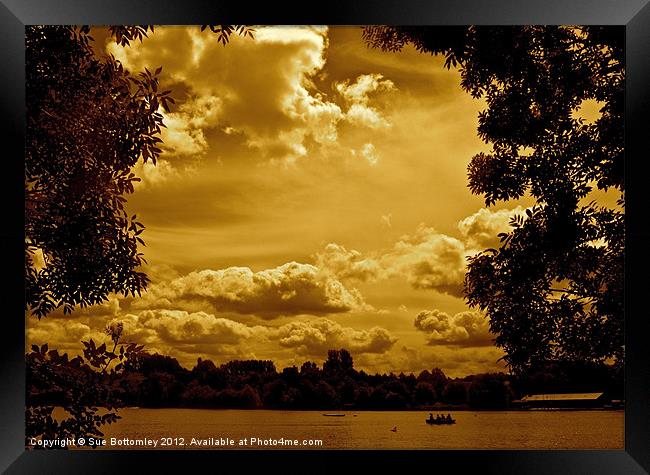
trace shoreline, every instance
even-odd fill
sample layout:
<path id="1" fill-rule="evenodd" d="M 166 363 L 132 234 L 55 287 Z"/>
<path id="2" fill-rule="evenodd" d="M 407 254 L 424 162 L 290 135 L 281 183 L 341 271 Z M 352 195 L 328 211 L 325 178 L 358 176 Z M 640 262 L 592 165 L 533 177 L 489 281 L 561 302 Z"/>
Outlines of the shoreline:
<path id="1" fill-rule="evenodd" d="M 496 409 L 474 408 L 458 408 L 448 407 L 426 408 L 388 409 L 371 408 L 321 409 L 287 408 L 267 408 L 263 407 L 251 408 L 223 407 L 200 407 L 178 406 L 153 407 L 139 406 L 125 406 L 116 409 L 117 411 L 125 409 L 150 409 L 154 410 L 163 409 L 185 409 L 208 410 L 237 410 L 252 411 L 299 412 L 310 412 L 321 413 L 326 411 L 344 413 L 381 412 L 490 412 L 556 412 L 579 411 L 596 411 L 625 412 L 625 408 L 608 408 L 604 407 L 592 408 L 516 408 Z"/>

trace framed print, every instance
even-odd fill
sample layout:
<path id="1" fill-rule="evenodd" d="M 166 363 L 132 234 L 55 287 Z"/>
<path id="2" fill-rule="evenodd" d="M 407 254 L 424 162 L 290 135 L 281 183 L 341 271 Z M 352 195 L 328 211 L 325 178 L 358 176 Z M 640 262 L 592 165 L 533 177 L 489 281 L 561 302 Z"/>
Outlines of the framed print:
<path id="1" fill-rule="evenodd" d="M 499 473 L 646 473 L 650 468 L 650 381 L 645 294 L 648 230 L 645 215 L 647 82 L 650 8 L 645 0 L 618 2 L 403 2 L 335 2 L 311 9 L 218 2 L 56 2 L 4 0 L 0 8 L 3 40 L 2 113 L 8 149 L 4 191 L 9 218 L 2 234 L 5 266 L 1 468 L 9 473 L 113 473 L 138 461 L 172 473 L 200 463 L 229 470 L 295 466 L 336 470 L 357 460 L 395 470 L 425 466 Z"/>

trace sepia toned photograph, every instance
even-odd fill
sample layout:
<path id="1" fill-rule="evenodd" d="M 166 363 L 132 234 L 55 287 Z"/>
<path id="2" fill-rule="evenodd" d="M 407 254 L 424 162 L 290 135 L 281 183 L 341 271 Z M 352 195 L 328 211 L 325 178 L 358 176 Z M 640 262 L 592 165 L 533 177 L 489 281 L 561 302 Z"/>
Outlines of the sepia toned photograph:
<path id="1" fill-rule="evenodd" d="M 625 182 L 624 178 L 625 28 L 620 26 L 504 26 L 34 25 L 25 27 L 26 134 L 25 151 L 25 449 L 102 450 L 552 449 L 625 449 L 624 324 Z"/>

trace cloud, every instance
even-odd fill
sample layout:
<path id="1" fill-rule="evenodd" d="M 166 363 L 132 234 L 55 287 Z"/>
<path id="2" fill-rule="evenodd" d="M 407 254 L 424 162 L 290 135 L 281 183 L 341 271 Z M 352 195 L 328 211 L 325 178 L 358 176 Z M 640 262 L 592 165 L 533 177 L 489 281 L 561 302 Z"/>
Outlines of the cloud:
<path id="1" fill-rule="evenodd" d="M 388 79 L 384 79 L 381 74 L 367 74 L 358 76 L 355 82 L 351 83 L 347 80 L 341 82 L 335 83 L 335 88 L 344 99 L 348 105 L 348 109 L 345 113 L 345 119 L 350 123 L 356 125 L 361 125 L 373 129 L 377 129 L 389 127 L 390 123 L 385 119 L 377 109 L 369 105 L 371 94 L 381 92 L 392 91 L 396 89 L 394 83 Z"/>
<path id="2" fill-rule="evenodd" d="M 366 160 L 370 165 L 376 165 L 379 161 L 379 157 L 376 151 L 375 146 L 371 143 L 366 143 L 361 147 L 360 151 L 360 156 Z"/>
<path id="3" fill-rule="evenodd" d="M 203 312 L 189 312 L 181 310 L 157 309 L 117 315 L 108 314 L 100 315 L 99 310 L 90 316 L 76 315 L 74 320 L 69 315 L 67 319 L 29 320 L 27 326 L 26 341 L 27 345 L 48 343 L 50 348 L 73 355 L 81 354 L 83 348 L 81 342 L 92 338 L 97 344 L 105 343 L 110 344 L 110 338 L 103 332 L 106 327 L 121 322 L 124 328 L 122 342 L 135 342 L 145 346 L 146 352 L 166 354 L 178 358 L 181 364 L 191 368 L 197 357 L 210 357 L 217 361 L 226 361 L 231 359 L 256 358 L 255 348 L 269 343 L 268 337 L 270 328 L 260 325 L 249 325 Z"/>
<path id="4" fill-rule="evenodd" d="M 392 250 L 381 258 L 381 262 L 391 276 L 404 276 L 414 288 L 423 289 L 433 289 L 455 295 L 461 295 L 466 265 L 466 252 L 464 244 L 458 239 L 439 233 L 432 228 L 420 225 L 415 234 L 403 236 L 394 246 Z"/>
<path id="5" fill-rule="evenodd" d="M 499 241 L 497 234 L 509 230 L 509 221 L 510 217 L 524 210 L 519 206 L 511 211 L 507 209 L 496 211 L 482 209 L 458 223 L 460 237 L 454 237 L 437 231 L 421 223 L 414 233 L 401 236 L 392 248 L 364 255 L 358 250 L 348 249 L 342 245 L 330 242 L 323 251 L 316 253 L 314 257 L 319 268 L 344 281 L 371 282 L 384 279 L 403 278 L 415 289 L 430 289 L 458 297 L 462 296 L 463 284 L 468 257 L 485 248 L 497 245 Z M 390 216 L 382 216 L 382 223 L 390 223 Z"/>
<path id="6" fill-rule="evenodd" d="M 321 272 L 313 265 L 291 262 L 278 267 L 257 272 L 245 267 L 231 267 L 219 270 L 207 270 L 196 271 L 169 281 L 152 284 L 143 298 L 134 301 L 132 306 L 144 308 L 177 308 L 191 302 L 207 302 L 216 310 L 259 315 L 265 318 L 272 318 L 282 315 L 337 313 L 370 308 L 356 289 L 349 289 L 330 275 Z"/>
<path id="7" fill-rule="evenodd" d="M 415 289 L 431 289 L 454 295 L 461 295 L 465 268 L 466 251 L 462 242 L 457 239 L 438 233 L 432 228 L 420 226 L 414 235 L 404 235 L 390 250 L 365 257 L 358 251 L 347 249 L 343 246 L 333 243 L 328 244 L 323 252 L 315 254 L 315 258 L 320 268 L 343 280 L 347 280 L 365 282 L 391 278 L 405 278 Z"/>
<path id="8" fill-rule="evenodd" d="M 161 131 L 162 149 L 179 156 L 192 156 L 205 154 L 209 147 L 205 136 L 204 131 L 218 125 L 222 109 L 223 101 L 218 97 L 211 95 L 202 95 L 204 96 L 193 97 L 180 104 L 176 110 L 168 113 L 161 110 L 165 126 Z"/>
<path id="9" fill-rule="evenodd" d="M 390 213 L 387 215 L 382 215 L 380 218 L 380 222 L 382 226 L 383 227 L 387 228 L 391 228 L 392 226 L 392 214 Z"/>
<path id="10" fill-rule="evenodd" d="M 313 81 L 325 65 L 328 43 L 326 27 L 257 27 L 254 40 L 233 35 L 226 47 L 218 43 L 216 36 L 207 31 L 201 33 L 198 28 L 162 27 L 142 43 L 133 44 L 130 48 L 123 48 L 111 43 L 106 48 L 130 69 L 137 70 L 164 64 L 162 81 L 173 89 L 187 90 L 188 99 L 180 98 L 179 107 L 165 118 L 168 129 L 163 135 L 166 146 L 172 153 L 189 155 L 206 152 L 208 145 L 205 133 L 210 129 L 235 130 L 243 135 L 246 144 L 266 158 L 291 162 L 307 155 L 309 141 L 319 144 L 329 144 L 337 140 L 337 123 L 345 118 L 341 108 L 316 88 Z"/>
<path id="11" fill-rule="evenodd" d="M 430 370 L 434 368 L 441 368 L 448 377 L 462 377 L 480 372 L 493 371 L 503 371 L 507 370 L 504 363 L 498 359 L 503 356 L 503 351 L 493 346 L 485 346 L 476 348 L 452 346 L 438 346 L 414 347 L 405 344 L 386 353 L 380 354 L 367 353 L 358 355 L 355 359 L 355 367 L 362 366 L 374 368 L 379 367 L 397 374 L 401 372 L 407 373 L 412 372 L 417 375 L 424 369 Z"/>
<path id="12" fill-rule="evenodd" d="M 509 222 L 512 217 L 517 214 L 522 214 L 526 210 L 520 206 L 513 209 L 504 209 L 496 211 L 484 208 L 480 209 L 475 213 L 458 222 L 458 228 L 468 247 L 475 248 L 481 250 L 491 247 L 498 247 L 499 243 L 498 233 L 507 232 L 511 230 Z"/>
<path id="13" fill-rule="evenodd" d="M 330 243 L 325 246 L 325 251 L 315 254 L 316 265 L 325 272 L 330 273 L 338 278 L 347 280 L 363 282 L 376 280 L 384 271 L 380 263 L 375 258 L 364 258 L 360 252 L 355 250 L 349 250 L 342 246 L 334 243 Z"/>
<path id="14" fill-rule="evenodd" d="M 379 327 L 374 327 L 368 330 L 359 330 L 348 327 L 344 327 L 337 323 L 326 318 L 314 320 L 292 322 L 279 327 L 272 338 L 278 339 L 280 346 L 295 349 L 298 354 L 309 356 L 323 356 L 329 349 L 338 348 L 346 348 L 354 354 L 361 353 L 383 353 L 391 349 L 397 339 L 390 334 L 386 329 Z"/>
<path id="15" fill-rule="evenodd" d="M 489 325 L 487 320 L 481 313 L 468 311 L 457 313 L 453 317 L 446 313 L 438 310 L 421 311 L 415 318 L 414 323 L 415 328 L 427 334 L 427 344 L 432 345 L 448 345 L 469 347 L 492 346 L 494 337 L 489 331 Z"/>
<path id="16" fill-rule="evenodd" d="M 28 321 L 26 332 L 26 341 L 30 344 L 34 343 L 39 344 L 47 343 L 51 349 L 63 349 L 80 346 L 80 341 L 86 339 L 92 335 L 92 331 L 89 325 L 76 320 L 60 320 L 48 319 L 50 320 L 32 321 Z"/>
<path id="17" fill-rule="evenodd" d="M 162 64 L 161 87 L 171 89 L 178 105 L 171 113 L 163 113 L 167 129 L 162 132 L 165 151 L 180 156 L 192 156 L 206 153 L 210 143 L 207 137 L 210 130 L 235 131 L 241 134 L 247 146 L 272 162 L 292 163 L 309 155 L 314 147 L 331 146 L 337 143 L 340 123 L 344 122 L 355 127 L 383 129 L 391 125 L 377 107 L 377 98 L 382 99 L 386 93 L 396 90 L 394 83 L 380 74 L 361 74 L 354 81 L 346 80 L 333 82 L 334 94 L 319 90 L 316 79 L 323 79 L 329 44 L 327 27 L 306 26 L 262 27 L 256 28 L 255 39 L 233 36 L 224 48 L 209 31 L 200 32 L 198 27 L 162 27 L 144 41 L 124 48 L 110 41 L 105 48 L 131 70 L 153 69 Z M 366 146 L 360 152 L 371 163 L 376 163 L 376 153 Z"/>
<path id="18" fill-rule="evenodd" d="M 162 159 L 158 159 L 155 165 L 150 161 L 147 162 L 139 161 L 132 170 L 132 171 L 141 181 L 133 183 L 136 190 L 155 187 L 167 182 L 177 176 L 178 176 L 178 170 L 172 166 L 168 160 Z"/>
<path id="19" fill-rule="evenodd" d="M 245 340 L 263 336 L 265 332 L 265 327 L 259 326 L 250 326 L 225 318 L 221 318 L 205 312 L 190 312 L 179 310 L 158 309 L 160 310 L 146 310 L 137 314 L 131 314 L 113 319 L 110 323 L 122 322 L 124 326 L 124 333 L 131 339 L 140 343 L 160 345 L 162 343 L 174 346 L 182 344 L 238 345 Z"/>

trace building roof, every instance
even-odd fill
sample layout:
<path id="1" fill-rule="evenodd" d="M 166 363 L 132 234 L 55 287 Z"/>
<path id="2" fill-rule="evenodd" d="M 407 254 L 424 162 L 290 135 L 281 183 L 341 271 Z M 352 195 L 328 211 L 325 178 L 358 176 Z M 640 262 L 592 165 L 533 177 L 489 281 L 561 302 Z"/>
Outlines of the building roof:
<path id="1" fill-rule="evenodd" d="M 599 392 L 597 393 L 577 393 L 555 394 L 537 394 L 526 396 L 521 399 L 522 402 L 541 401 L 560 401 L 583 400 L 596 400 L 602 396 L 604 392 Z"/>

